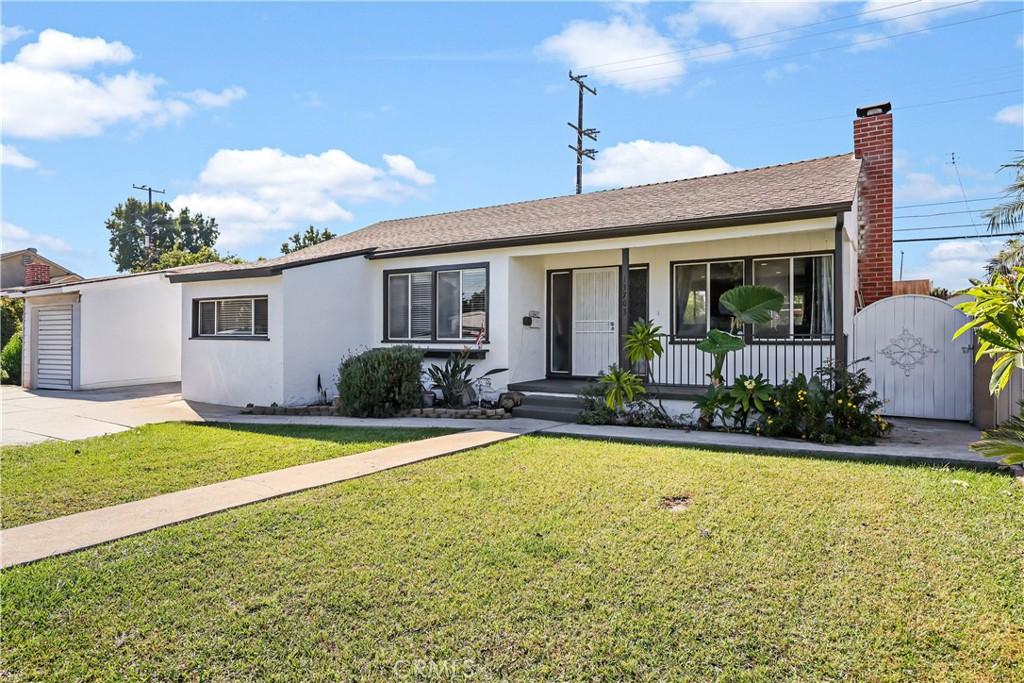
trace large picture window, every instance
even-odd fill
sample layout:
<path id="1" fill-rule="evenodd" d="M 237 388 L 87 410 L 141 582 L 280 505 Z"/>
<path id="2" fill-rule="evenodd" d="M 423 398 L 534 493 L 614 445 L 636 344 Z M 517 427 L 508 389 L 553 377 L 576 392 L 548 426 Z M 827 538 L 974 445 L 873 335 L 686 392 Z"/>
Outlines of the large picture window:
<path id="1" fill-rule="evenodd" d="M 488 272 L 486 266 L 458 267 L 447 266 L 409 272 L 390 272 L 386 274 L 386 339 L 397 341 L 466 341 L 485 336 L 488 300 Z"/>
<path id="2" fill-rule="evenodd" d="M 268 297 L 234 297 L 232 298 L 195 300 L 193 308 L 193 336 L 204 337 L 266 337 L 268 333 Z"/>
<path id="3" fill-rule="evenodd" d="M 673 264 L 674 315 L 673 320 L 673 332 L 675 337 L 684 339 L 703 338 L 710 329 L 730 330 L 731 316 L 718 302 L 722 294 L 732 288 L 743 285 L 743 261 L 731 261 Z"/>
<path id="4" fill-rule="evenodd" d="M 833 266 L 833 257 L 828 255 L 758 258 L 753 261 L 754 283 L 774 288 L 783 294 L 785 301 L 783 308 L 771 323 L 754 325 L 754 336 L 758 338 L 815 338 L 828 337 L 833 334 L 834 283 Z"/>

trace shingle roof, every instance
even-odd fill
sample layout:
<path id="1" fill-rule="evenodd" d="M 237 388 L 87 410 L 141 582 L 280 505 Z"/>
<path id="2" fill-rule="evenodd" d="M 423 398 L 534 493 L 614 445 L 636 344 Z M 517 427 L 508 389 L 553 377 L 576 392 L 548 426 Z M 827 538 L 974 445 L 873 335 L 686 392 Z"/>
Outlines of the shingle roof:
<path id="1" fill-rule="evenodd" d="M 240 267 L 247 267 L 251 264 L 230 264 L 219 262 L 211 262 L 209 263 L 186 265 L 160 270 L 134 273 L 125 273 L 81 279 L 70 281 L 63 278 L 55 279 L 49 283 L 26 287 L 22 286 L 9 288 L 4 292 L 34 292 L 45 289 L 67 287 L 76 287 L 93 283 L 134 278 L 147 275 L 162 274 L 169 275 L 191 273 L 202 273 L 220 271 L 231 269 L 233 265 Z"/>
<path id="2" fill-rule="evenodd" d="M 554 236 L 576 236 L 591 231 L 652 225 L 849 204 L 854 200 L 861 163 L 849 153 L 785 164 L 675 181 L 543 199 L 380 222 L 278 258 L 231 268 L 241 270 L 258 269 L 265 272 L 319 260 L 368 251 L 383 252 L 480 243 L 481 247 L 511 239 L 549 239 Z"/>

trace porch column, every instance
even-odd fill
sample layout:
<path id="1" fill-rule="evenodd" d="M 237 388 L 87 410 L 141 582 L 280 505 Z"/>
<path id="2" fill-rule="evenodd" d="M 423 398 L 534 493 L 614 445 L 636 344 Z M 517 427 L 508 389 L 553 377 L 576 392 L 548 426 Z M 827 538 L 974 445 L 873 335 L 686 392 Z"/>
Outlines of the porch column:
<path id="1" fill-rule="evenodd" d="M 833 292 L 834 300 L 833 311 L 834 319 L 833 323 L 834 345 L 836 364 L 845 366 L 848 360 L 846 352 L 846 342 L 844 322 L 845 284 L 843 261 L 844 214 L 840 212 L 837 216 L 834 238 L 834 281 Z"/>
<path id="2" fill-rule="evenodd" d="M 625 346 L 629 323 L 629 273 L 630 261 L 628 248 L 623 248 L 621 254 L 619 297 L 619 367 L 624 369 L 629 367 L 628 359 Z"/>

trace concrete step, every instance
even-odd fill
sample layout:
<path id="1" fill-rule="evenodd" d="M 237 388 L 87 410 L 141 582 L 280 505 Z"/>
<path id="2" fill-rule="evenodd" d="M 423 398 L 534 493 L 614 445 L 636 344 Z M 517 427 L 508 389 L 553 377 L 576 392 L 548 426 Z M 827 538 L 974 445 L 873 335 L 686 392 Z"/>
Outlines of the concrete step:
<path id="1" fill-rule="evenodd" d="M 513 416 L 518 417 L 523 417 L 575 423 L 582 406 L 576 397 L 571 395 L 556 395 L 524 394 L 522 405 L 513 409 Z"/>

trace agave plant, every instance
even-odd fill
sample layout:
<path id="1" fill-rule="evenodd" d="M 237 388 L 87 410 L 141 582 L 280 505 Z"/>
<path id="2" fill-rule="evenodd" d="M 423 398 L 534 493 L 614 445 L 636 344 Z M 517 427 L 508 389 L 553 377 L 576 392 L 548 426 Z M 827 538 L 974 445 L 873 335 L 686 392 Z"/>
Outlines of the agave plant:
<path id="1" fill-rule="evenodd" d="M 714 366 L 709 376 L 713 386 L 720 386 L 723 381 L 724 368 L 727 356 L 730 352 L 742 350 L 746 345 L 740 333 L 744 324 L 769 323 L 784 305 L 784 297 L 780 292 L 770 287 L 753 285 L 745 285 L 728 290 L 720 296 L 719 303 L 732 314 L 731 330 L 727 332 L 714 329 L 709 331 L 707 337 L 697 345 L 698 349 L 712 355 L 714 359 Z"/>
<path id="2" fill-rule="evenodd" d="M 614 366 L 610 366 L 607 372 L 599 378 L 599 382 L 604 386 L 605 402 L 608 408 L 619 412 L 624 410 L 627 403 L 631 403 L 639 395 L 647 392 L 641 379 L 631 371 Z"/>
<path id="3" fill-rule="evenodd" d="M 466 393 L 475 382 L 485 377 L 507 371 L 507 368 L 496 368 L 489 370 L 476 378 L 471 377 L 473 366 L 469 361 L 469 348 L 464 348 L 459 354 L 451 354 L 443 366 L 432 365 L 427 371 L 433 388 L 441 388 L 447 406 L 458 408 L 464 406 Z"/>

